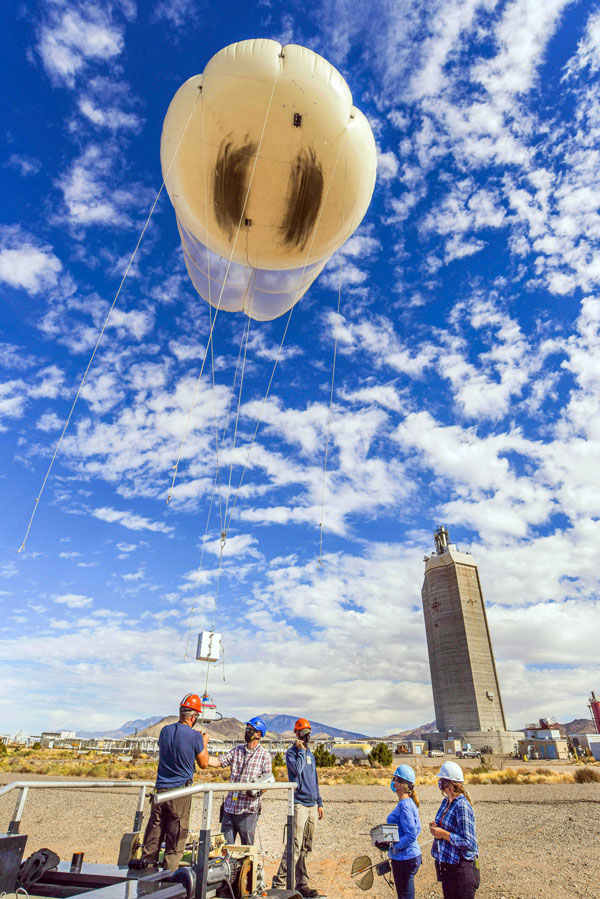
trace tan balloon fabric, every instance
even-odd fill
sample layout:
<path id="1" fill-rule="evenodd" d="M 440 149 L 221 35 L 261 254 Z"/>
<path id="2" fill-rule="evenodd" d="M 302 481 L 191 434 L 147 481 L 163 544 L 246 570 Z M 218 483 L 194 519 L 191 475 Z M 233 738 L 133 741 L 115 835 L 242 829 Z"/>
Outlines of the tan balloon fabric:
<path id="1" fill-rule="evenodd" d="M 330 257 L 358 227 L 369 205 L 375 181 L 376 157 L 374 138 L 366 118 L 353 106 L 350 92 L 342 76 L 326 60 L 306 48 L 263 39 L 246 41 L 226 47 L 210 60 L 202 76 L 193 76 L 177 91 L 165 118 L 161 143 L 161 159 L 166 186 L 175 208 L 187 265 L 196 288 L 211 303 L 227 309 L 243 309 L 254 318 L 273 318 L 290 308 L 308 288 Z M 260 279 L 253 270 L 282 272 L 282 278 Z"/>

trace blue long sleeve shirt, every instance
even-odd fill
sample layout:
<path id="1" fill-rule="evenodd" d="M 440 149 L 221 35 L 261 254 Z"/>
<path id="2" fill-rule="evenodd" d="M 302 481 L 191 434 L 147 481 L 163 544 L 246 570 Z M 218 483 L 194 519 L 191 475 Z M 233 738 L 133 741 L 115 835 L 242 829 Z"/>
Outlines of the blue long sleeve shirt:
<path id="1" fill-rule="evenodd" d="M 392 845 L 388 852 L 390 858 L 401 861 L 413 858 L 422 855 L 417 839 L 421 831 L 420 819 L 416 805 L 410 797 L 403 797 L 387 817 L 387 823 L 397 825 L 400 839 Z"/>
<path id="2" fill-rule="evenodd" d="M 450 833 L 450 841 L 434 839 L 431 852 L 432 856 L 439 861 L 444 863 L 457 864 L 461 859 L 472 860 L 478 855 L 478 846 L 476 836 L 474 810 L 464 795 L 459 795 L 451 804 L 445 797 L 442 802 L 435 817 L 435 823 Z"/>
<path id="3" fill-rule="evenodd" d="M 298 749 L 294 744 L 286 751 L 286 763 L 289 780 L 297 784 L 294 797 L 294 802 L 301 805 L 322 807 L 323 803 L 320 794 L 315 759 L 310 748 Z"/>

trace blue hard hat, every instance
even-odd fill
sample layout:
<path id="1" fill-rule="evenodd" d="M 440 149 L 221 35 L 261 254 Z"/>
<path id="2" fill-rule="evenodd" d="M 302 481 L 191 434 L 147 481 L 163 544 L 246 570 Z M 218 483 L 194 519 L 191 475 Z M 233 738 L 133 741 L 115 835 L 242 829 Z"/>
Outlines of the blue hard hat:
<path id="1" fill-rule="evenodd" d="M 412 767 L 406 764 L 402 764 L 396 768 L 393 776 L 414 785 L 416 781 L 416 776 L 414 771 Z"/>
<path id="2" fill-rule="evenodd" d="M 258 717 L 253 717 L 246 722 L 246 724 L 252 726 L 255 731 L 259 731 L 263 737 L 265 736 L 267 731 L 267 727 L 265 722 L 262 718 Z"/>

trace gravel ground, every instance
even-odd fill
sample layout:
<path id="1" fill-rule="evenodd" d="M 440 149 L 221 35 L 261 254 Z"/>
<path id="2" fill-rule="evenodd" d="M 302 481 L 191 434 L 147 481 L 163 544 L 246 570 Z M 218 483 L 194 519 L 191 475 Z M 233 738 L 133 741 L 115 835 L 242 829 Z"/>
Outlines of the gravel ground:
<path id="1" fill-rule="evenodd" d="M 481 856 L 482 882 L 477 899 L 562 899 L 566 897 L 600 897 L 600 784 L 559 784 L 555 785 L 472 786 L 471 793 L 475 805 Z M 85 851 L 85 861 L 115 863 L 121 834 L 131 829 L 136 805 L 137 789 L 100 791 L 30 790 L 20 831 L 29 835 L 26 855 L 44 846 L 54 849 L 65 860 L 76 850 Z M 322 788 L 326 816 L 318 827 L 314 851 L 308 865 L 313 883 L 333 899 L 362 895 L 348 875 L 353 858 L 361 854 L 380 855 L 363 833 L 384 820 L 394 801 L 387 786 L 334 786 Z M 259 833 L 269 879 L 277 866 L 282 848 L 282 831 L 286 811 L 283 798 L 267 798 L 260 820 Z M 437 884 L 428 844 L 423 850 L 423 865 L 416 878 L 417 895 L 423 899 L 441 899 L 441 887 Z M 429 839 L 427 824 L 432 818 L 440 800 L 438 788 L 424 786 L 418 791 L 421 799 L 422 842 Z M 15 807 L 16 792 L 0 797 L 0 829 L 6 827 Z M 381 878 L 377 878 L 370 897 L 395 897 Z M 192 826 L 199 827 L 201 802 L 193 803 Z M 0 785 L 16 779 L 14 775 L 2 775 Z"/>

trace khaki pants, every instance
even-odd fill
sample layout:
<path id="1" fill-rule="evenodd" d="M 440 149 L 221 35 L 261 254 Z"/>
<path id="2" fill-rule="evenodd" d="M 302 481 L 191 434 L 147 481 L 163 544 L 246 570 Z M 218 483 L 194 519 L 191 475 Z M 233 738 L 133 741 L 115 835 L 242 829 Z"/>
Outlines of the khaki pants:
<path id="1" fill-rule="evenodd" d="M 308 887 L 308 874 L 306 864 L 307 856 L 312 850 L 315 829 L 318 818 L 317 805 L 310 807 L 295 803 L 294 810 L 294 821 L 295 827 L 294 840 L 295 888 Z M 273 888 L 285 888 L 287 880 L 287 854 L 284 850 L 278 871 L 273 880 Z M 287 834 L 284 832 L 284 842 L 287 842 Z"/>
<path id="2" fill-rule="evenodd" d="M 165 852 L 163 866 L 174 872 L 177 868 L 184 851 L 189 830 L 189 821 L 192 796 L 185 796 L 157 805 L 153 796 L 150 816 L 144 836 L 142 855 L 142 861 L 151 866 L 157 866 L 160 847 L 163 837 L 165 841 Z"/>

